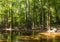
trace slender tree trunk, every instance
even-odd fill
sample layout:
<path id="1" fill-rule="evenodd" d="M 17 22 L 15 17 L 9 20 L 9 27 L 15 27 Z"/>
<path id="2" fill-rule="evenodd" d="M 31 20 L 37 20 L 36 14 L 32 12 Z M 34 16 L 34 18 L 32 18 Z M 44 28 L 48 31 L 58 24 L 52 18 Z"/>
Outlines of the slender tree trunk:
<path id="1" fill-rule="evenodd" d="M 50 29 L 50 8 L 49 4 L 47 5 L 48 9 L 47 12 L 48 10 L 47 17 L 47 29 Z M 50 2 L 47 0 L 48 4 Z"/>

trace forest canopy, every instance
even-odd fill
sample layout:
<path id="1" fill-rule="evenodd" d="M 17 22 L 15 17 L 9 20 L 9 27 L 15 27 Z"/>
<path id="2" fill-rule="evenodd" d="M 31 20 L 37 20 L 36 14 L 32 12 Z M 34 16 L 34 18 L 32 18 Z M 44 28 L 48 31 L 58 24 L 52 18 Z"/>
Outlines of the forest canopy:
<path id="1" fill-rule="evenodd" d="M 36 26 L 44 25 L 42 26 L 47 27 L 49 24 L 51 26 L 60 25 L 60 0 L 0 0 L 0 26 L 4 26 L 8 25 L 6 26 L 12 25 L 13 27 L 16 26 L 25 26 L 27 28 L 32 28 L 34 24 L 34 26 L 38 25 Z"/>

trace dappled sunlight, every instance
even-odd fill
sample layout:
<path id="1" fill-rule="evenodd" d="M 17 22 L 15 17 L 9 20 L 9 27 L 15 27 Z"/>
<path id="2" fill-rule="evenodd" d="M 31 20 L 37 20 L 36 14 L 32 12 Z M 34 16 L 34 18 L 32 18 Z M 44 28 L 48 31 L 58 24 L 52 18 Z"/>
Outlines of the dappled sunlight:
<path id="1" fill-rule="evenodd" d="M 54 8 L 50 7 L 51 12 L 55 12 Z"/>
<path id="2" fill-rule="evenodd" d="M 54 27 L 51 31 L 50 29 L 46 31 L 49 33 L 54 33 L 58 30 L 55 28 Z"/>
<path id="3" fill-rule="evenodd" d="M 57 36 L 60 36 L 60 32 L 55 32 L 58 31 L 56 28 L 51 29 L 53 30 L 48 29 L 50 30 L 47 30 L 47 32 L 39 33 L 43 35 L 44 35 L 49 38 L 53 38 Z"/>
<path id="4" fill-rule="evenodd" d="M 58 0 L 59 1 L 55 0 L 0 0 L 0 42 L 60 42 L 60 4 L 58 4 L 60 1 Z"/>

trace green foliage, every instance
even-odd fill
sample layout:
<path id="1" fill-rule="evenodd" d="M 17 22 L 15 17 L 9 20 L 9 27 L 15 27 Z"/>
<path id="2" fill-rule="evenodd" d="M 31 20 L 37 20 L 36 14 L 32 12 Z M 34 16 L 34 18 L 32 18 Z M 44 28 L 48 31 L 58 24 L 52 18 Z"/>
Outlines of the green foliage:
<path id="1" fill-rule="evenodd" d="M 40 22 L 44 23 L 44 24 L 47 24 L 47 22 L 48 20 L 47 19 L 48 17 L 47 16 L 50 14 L 50 17 L 51 19 L 50 20 L 51 21 L 51 25 L 55 23 L 55 24 L 59 24 L 60 22 L 59 22 L 60 21 L 60 6 L 59 3 L 60 3 L 60 1 L 59 0 L 57 1 L 57 0 L 0 0 L 0 24 L 2 24 L 2 21 L 4 21 L 4 18 L 7 23 L 10 24 L 13 21 L 13 26 L 14 24 L 17 24 L 17 25 L 26 25 L 27 22 L 29 24 L 32 23 L 31 26 L 32 26 L 33 23 L 33 21 L 35 25 L 40 25 Z M 43 19 L 42 21 L 41 19 Z M 28 22 L 28 21 L 30 21 Z M 44 21 L 46 21 L 44 22 Z M 29 22 L 31 22 L 29 23 Z M 27 25 L 27 26 L 29 26 Z M 43 15 L 43 16 L 42 16 Z M 58 20 L 57 20 L 58 19 Z M 45 23 L 46 22 L 46 23 Z"/>

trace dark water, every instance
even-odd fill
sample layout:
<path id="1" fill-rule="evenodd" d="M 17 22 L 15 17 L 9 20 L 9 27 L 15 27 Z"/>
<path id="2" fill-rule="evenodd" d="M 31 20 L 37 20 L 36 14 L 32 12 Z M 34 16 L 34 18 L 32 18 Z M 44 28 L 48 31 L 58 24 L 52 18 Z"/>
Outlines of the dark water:
<path id="1" fill-rule="evenodd" d="M 47 38 L 48 37 L 44 38 L 40 37 L 40 39 L 38 40 L 30 39 L 28 40 L 27 38 L 27 40 L 15 38 L 17 37 L 15 35 L 12 40 L 11 38 L 12 41 L 11 42 L 60 42 L 60 36 L 57 36 L 53 38 L 54 37 L 50 38 L 49 37 Z M 1 42 L 10 42 L 10 38 L 9 40 L 8 38 L 9 41 L 0 41 Z M 44 37 L 43 34 L 42 36 Z"/>
<path id="2" fill-rule="evenodd" d="M 48 39 L 50 38 L 42 38 L 39 40 L 17 40 L 12 42 L 60 42 L 60 37 L 58 36 L 59 37 L 52 38 Z"/>

